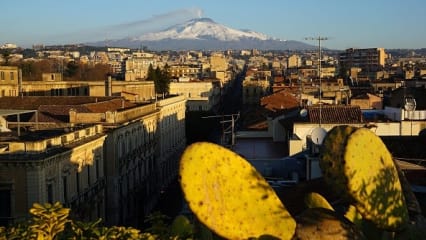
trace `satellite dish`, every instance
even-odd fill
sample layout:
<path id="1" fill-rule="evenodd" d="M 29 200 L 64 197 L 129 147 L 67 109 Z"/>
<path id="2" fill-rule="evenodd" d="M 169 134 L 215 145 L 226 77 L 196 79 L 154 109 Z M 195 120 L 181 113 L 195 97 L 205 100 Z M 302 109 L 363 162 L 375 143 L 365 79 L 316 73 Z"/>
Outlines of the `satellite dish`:
<path id="1" fill-rule="evenodd" d="M 317 127 L 312 130 L 311 137 L 312 142 L 317 145 L 321 145 L 327 133 L 328 132 L 324 129 L 320 127 Z"/>
<path id="2" fill-rule="evenodd" d="M 307 110 L 308 109 L 301 109 L 299 114 L 300 114 L 301 117 L 306 117 L 308 113 Z"/>

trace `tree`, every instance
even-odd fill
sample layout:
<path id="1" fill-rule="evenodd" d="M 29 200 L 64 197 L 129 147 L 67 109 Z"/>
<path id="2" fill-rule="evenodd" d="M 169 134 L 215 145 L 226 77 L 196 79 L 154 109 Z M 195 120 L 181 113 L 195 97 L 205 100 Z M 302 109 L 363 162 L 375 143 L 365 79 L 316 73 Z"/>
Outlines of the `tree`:
<path id="1" fill-rule="evenodd" d="M 67 64 L 65 72 L 65 76 L 69 78 L 72 78 L 76 76 L 78 71 L 80 67 L 79 66 L 75 61 L 71 61 Z"/>
<path id="2" fill-rule="evenodd" d="M 83 80 L 100 80 L 105 79 L 105 78 L 109 72 L 110 69 L 108 64 L 96 64 L 95 66 L 83 68 L 85 69 L 85 74 L 84 72 L 85 79 L 80 79 Z"/>
<path id="3" fill-rule="evenodd" d="M 162 84 L 162 92 L 165 93 L 169 93 L 170 85 L 170 80 L 169 67 L 167 63 L 166 63 L 163 69 L 161 74 Z"/>
<path id="4" fill-rule="evenodd" d="M 152 65 L 153 64 L 150 64 L 148 69 L 147 78 L 149 80 L 154 81 L 154 69 Z"/>
<path id="5" fill-rule="evenodd" d="M 166 94 L 169 92 L 170 78 L 168 71 L 169 68 L 167 64 L 166 64 L 164 68 L 160 70 L 160 66 L 159 68 L 158 65 L 156 69 L 154 69 L 151 64 L 148 69 L 147 79 L 154 82 L 156 94 Z"/>
<path id="6" fill-rule="evenodd" d="M 10 55 L 11 53 L 9 49 L 5 49 L 7 50 L 4 50 L 2 54 L 5 61 L 4 65 L 7 66 L 9 65 L 9 61 Z"/>

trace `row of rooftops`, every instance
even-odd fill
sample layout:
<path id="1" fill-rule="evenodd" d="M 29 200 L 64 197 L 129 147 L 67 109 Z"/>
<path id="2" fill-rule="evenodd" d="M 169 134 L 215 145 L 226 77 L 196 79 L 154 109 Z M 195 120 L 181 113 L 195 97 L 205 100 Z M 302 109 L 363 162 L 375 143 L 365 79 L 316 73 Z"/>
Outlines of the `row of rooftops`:
<path id="1" fill-rule="evenodd" d="M 123 107 L 123 103 L 125 104 L 124 107 L 129 107 L 136 106 L 136 104 L 125 100 L 121 97 L 107 97 L 77 96 L 65 96 L 67 97 L 59 96 L 24 96 L 22 97 L 1 97 L 0 105 L 0 109 L 8 109 L 35 110 L 42 106 L 72 106 L 77 109 L 79 106 L 82 111 L 93 112 L 98 112 L 105 111 L 105 109 L 111 110 L 115 110 Z"/>
<path id="2" fill-rule="evenodd" d="M 71 132 L 79 131 L 79 129 L 101 124 L 108 128 L 114 125 L 120 124 L 124 121 L 131 121 L 135 118 L 156 111 L 157 107 L 167 104 L 168 99 L 161 100 L 156 103 L 137 103 L 128 101 L 121 97 L 68 97 L 60 96 L 50 97 L 27 96 L 23 97 L 4 97 L 0 98 L 0 142 L 11 142 L 39 141 L 55 136 L 67 134 Z M 79 114 L 83 116 L 79 118 Z"/>

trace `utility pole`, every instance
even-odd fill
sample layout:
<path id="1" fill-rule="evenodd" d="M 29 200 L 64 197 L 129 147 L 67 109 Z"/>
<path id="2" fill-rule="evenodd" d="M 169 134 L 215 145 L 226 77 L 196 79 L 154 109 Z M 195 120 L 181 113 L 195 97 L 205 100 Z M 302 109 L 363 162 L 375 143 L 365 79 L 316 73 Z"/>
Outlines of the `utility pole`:
<path id="1" fill-rule="evenodd" d="M 306 37 L 305 40 L 317 40 L 318 42 L 318 70 L 319 88 L 319 127 L 321 127 L 321 117 L 322 119 L 321 112 L 321 100 L 322 90 L 321 71 L 321 58 L 322 60 L 321 51 L 321 41 L 329 40 L 328 39 L 327 37 L 323 37 L 319 36 L 317 37 Z"/>

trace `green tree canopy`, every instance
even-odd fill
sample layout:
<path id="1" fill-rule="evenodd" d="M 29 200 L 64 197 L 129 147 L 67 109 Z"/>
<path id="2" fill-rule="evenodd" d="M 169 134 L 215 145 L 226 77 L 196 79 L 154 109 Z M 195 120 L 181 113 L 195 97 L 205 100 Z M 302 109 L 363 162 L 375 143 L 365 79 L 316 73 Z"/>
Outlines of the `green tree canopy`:
<path id="1" fill-rule="evenodd" d="M 158 66 L 154 69 L 152 65 L 149 66 L 147 75 L 147 79 L 154 82 L 156 94 L 166 94 L 169 92 L 170 78 L 168 71 L 169 68 L 167 64 L 166 64 L 164 68 L 162 69 Z"/>

